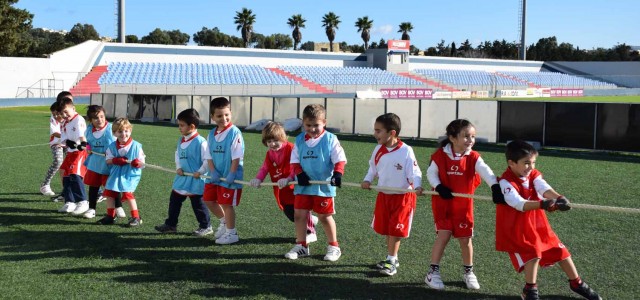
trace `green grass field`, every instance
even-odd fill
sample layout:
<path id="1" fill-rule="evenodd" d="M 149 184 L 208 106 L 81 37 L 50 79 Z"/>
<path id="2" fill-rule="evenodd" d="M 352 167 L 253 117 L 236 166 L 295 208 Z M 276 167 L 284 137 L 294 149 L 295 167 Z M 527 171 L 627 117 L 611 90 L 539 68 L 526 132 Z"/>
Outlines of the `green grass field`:
<path id="1" fill-rule="evenodd" d="M 144 224 L 138 228 L 96 225 L 95 221 L 71 217 L 56 212 L 60 205 L 39 194 L 38 188 L 51 160 L 48 145 L 48 108 L 0 109 L 0 163 L 2 170 L 0 179 L 0 298 L 95 299 L 174 299 L 216 297 L 269 298 L 512 299 L 517 299 L 524 282 L 523 275 L 515 273 L 506 254 L 494 251 L 494 204 L 486 201 L 476 201 L 475 271 L 481 284 L 480 291 L 469 291 L 463 285 L 459 245 L 453 240 L 446 250 L 441 269 L 447 289 L 439 292 L 429 289 L 423 281 L 429 262 L 430 250 L 435 238 L 429 198 L 420 197 L 413 225 L 412 235 L 402 243 L 399 256 L 401 263 L 398 274 L 392 277 L 381 277 L 371 266 L 386 256 L 384 240 L 370 229 L 375 192 L 346 187 L 338 191 L 336 220 L 343 256 L 337 263 L 322 261 L 326 245 L 323 230 L 319 229 L 319 241 L 311 245 L 312 257 L 291 261 L 284 259 L 283 254 L 293 246 L 294 227 L 277 208 L 269 188 L 244 188 L 241 206 L 237 209 L 240 244 L 226 246 L 215 245 L 211 237 L 199 238 L 188 235 L 197 225 L 188 201 L 184 205 L 177 235 L 160 235 L 152 228 L 166 218 L 173 174 L 146 168 L 136 194 Z M 563 242 L 568 246 L 581 276 L 606 299 L 635 299 L 640 294 L 640 274 L 637 270 L 640 218 L 637 214 L 575 209 L 568 212 L 550 214 L 550 221 Z M 551 185 L 577 203 L 639 208 L 640 157 L 552 150 L 542 152 L 537 165 Z M 143 144 L 148 163 L 172 169 L 175 140 L 180 136 L 176 126 L 134 124 L 133 137 Z M 372 138 L 340 136 L 349 161 L 346 168 L 345 181 L 360 182 L 366 173 L 367 161 L 375 145 Z M 555 267 L 539 271 L 539 284 L 542 299 L 576 299 L 560 269 Z M 245 179 L 249 180 L 257 172 L 266 151 L 257 133 L 246 133 Z M 500 175 L 506 166 L 500 146 L 478 146 L 485 160 Z M 407 141 L 414 148 L 424 173 L 435 144 L 430 142 Z M 476 193 L 489 196 L 489 188 L 484 184 Z M 53 190 L 61 191 L 60 182 L 55 178 Z M 106 203 L 99 203 L 97 212 L 104 213 Z"/>

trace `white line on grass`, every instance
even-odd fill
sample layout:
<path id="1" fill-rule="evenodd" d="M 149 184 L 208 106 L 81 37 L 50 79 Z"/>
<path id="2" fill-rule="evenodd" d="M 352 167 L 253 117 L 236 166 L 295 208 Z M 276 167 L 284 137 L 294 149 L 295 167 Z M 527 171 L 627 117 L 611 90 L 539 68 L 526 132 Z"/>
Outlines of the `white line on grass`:
<path id="1" fill-rule="evenodd" d="M 38 144 L 28 145 L 18 146 L 6 147 L 0 148 L 0 150 L 5 150 L 21 148 L 30 147 L 40 146 L 49 145 L 48 143 L 44 144 Z"/>

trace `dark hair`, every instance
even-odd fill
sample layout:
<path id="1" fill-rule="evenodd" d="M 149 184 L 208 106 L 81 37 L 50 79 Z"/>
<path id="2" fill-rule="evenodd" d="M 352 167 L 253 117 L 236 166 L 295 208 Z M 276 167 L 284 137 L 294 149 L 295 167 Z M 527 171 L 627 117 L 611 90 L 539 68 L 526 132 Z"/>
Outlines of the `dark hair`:
<path id="1" fill-rule="evenodd" d="M 475 127 L 474 126 L 470 121 L 469 121 L 465 119 L 457 119 L 452 121 L 447 125 L 446 130 L 446 137 L 440 144 L 441 147 L 445 147 L 446 145 L 450 143 L 449 137 L 456 137 L 462 130 L 463 129 L 469 126 Z"/>
<path id="2" fill-rule="evenodd" d="M 178 114 L 177 119 L 177 120 L 185 122 L 188 125 L 194 125 L 196 129 L 197 128 L 199 127 L 200 118 L 199 114 L 196 109 L 191 108 L 189 109 L 184 110 Z"/>
<path id="3" fill-rule="evenodd" d="M 310 104 L 305 107 L 303 111 L 303 119 L 314 119 L 312 120 L 321 119 L 326 119 L 326 110 L 324 106 L 319 104 Z"/>
<path id="4" fill-rule="evenodd" d="M 74 104 L 73 99 L 67 97 L 63 97 L 58 103 L 59 104 L 58 109 L 59 113 L 61 111 L 68 105 L 74 106 Z"/>
<path id="5" fill-rule="evenodd" d="M 228 107 L 230 107 L 231 104 L 229 100 L 225 97 L 218 97 L 211 100 L 210 105 L 210 113 L 213 115 L 215 109 L 220 109 Z"/>
<path id="6" fill-rule="evenodd" d="M 526 142 L 520 139 L 516 139 L 507 144 L 505 155 L 507 160 L 512 160 L 510 161 L 516 162 L 525 157 L 538 154 L 538 152 L 533 146 Z"/>
<path id="7" fill-rule="evenodd" d="M 59 110 L 59 103 L 57 102 L 53 102 L 55 103 L 51 104 L 50 109 L 51 112 L 58 112 Z"/>
<path id="8" fill-rule="evenodd" d="M 89 121 L 90 121 L 97 116 L 99 112 L 102 112 L 106 114 L 105 110 L 102 106 L 98 105 L 89 105 L 87 108 L 87 117 Z"/>
<path id="9" fill-rule="evenodd" d="M 57 96 L 56 101 L 61 103 L 62 99 L 67 98 L 71 99 L 73 102 L 73 94 L 68 91 L 61 91 Z"/>
<path id="10" fill-rule="evenodd" d="M 396 136 L 399 136 L 401 128 L 401 122 L 400 117 L 393 113 L 386 113 L 376 118 L 375 122 L 378 123 L 382 124 L 382 125 L 389 133 L 392 129 L 396 131 Z"/>

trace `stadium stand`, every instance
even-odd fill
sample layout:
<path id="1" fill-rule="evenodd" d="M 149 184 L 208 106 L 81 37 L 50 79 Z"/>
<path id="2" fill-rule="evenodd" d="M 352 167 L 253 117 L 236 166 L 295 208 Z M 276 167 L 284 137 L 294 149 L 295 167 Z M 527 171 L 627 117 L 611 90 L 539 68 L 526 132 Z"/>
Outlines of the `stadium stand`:
<path id="1" fill-rule="evenodd" d="M 100 86 L 98 82 L 99 78 L 107 71 L 107 66 L 96 66 L 91 69 L 91 71 L 87 74 L 74 86 L 69 90 L 73 95 L 80 96 L 87 96 L 93 93 L 100 93 Z"/>
<path id="2" fill-rule="evenodd" d="M 515 80 L 522 80 L 533 87 L 570 88 L 598 89 L 605 88 L 614 88 L 618 87 L 614 84 L 597 80 L 555 72 L 516 72 L 504 71 L 502 72 L 496 72 L 496 74 L 503 74 Z"/>
<path id="3" fill-rule="evenodd" d="M 375 68 L 363 67 L 333 67 L 311 66 L 281 66 L 278 68 L 321 85 L 368 85 L 383 86 L 387 85 L 398 86 L 425 86 L 422 82 L 390 72 Z"/>

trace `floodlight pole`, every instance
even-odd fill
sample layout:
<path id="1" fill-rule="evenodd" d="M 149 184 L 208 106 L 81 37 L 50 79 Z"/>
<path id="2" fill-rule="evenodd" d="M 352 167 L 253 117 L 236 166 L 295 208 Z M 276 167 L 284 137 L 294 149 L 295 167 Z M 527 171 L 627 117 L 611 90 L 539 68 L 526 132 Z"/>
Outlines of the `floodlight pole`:
<path id="1" fill-rule="evenodd" d="M 522 2 L 521 28 L 520 53 L 520 60 L 526 60 L 526 45 L 525 41 L 526 21 L 526 0 L 521 0 Z"/>
<path id="2" fill-rule="evenodd" d="M 118 4 L 118 42 L 121 43 L 125 43 L 125 0 L 116 0 Z"/>

